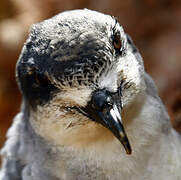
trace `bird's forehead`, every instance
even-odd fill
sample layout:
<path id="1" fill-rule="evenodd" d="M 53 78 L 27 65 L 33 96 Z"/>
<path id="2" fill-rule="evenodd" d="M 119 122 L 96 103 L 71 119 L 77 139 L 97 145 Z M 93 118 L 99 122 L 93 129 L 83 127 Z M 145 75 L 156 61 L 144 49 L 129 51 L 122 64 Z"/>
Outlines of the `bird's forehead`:
<path id="1" fill-rule="evenodd" d="M 112 29 L 114 27 L 115 23 L 115 19 L 112 17 L 108 15 L 85 9 L 86 10 L 79 10 L 67 11 L 59 14 L 50 19 L 44 21 L 33 26 L 32 36 L 36 36 L 35 38 L 45 39 L 49 40 L 51 47 L 57 50 L 58 45 L 59 46 L 64 49 L 69 49 L 65 46 L 67 45 L 72 51 L 72 46 L 75 50 L 78 44 L 79 45 L 83 45 L 85 46 L 90 44 L 95 44 L 98 42 L 96 41 L 108 42 L 110 38 Z"/>
<path id="2" fill-rule="evenodd" d="M 101 34 L 102 33 L 106 33 L 105 30 L 111 26 L 114 25 L 114 18 L 111 17 L 111 16 L 103 14 L 98 12 L 85 9 L 83 10 L 78 10 L 68 11 L 61 13 L 54 17 L 50 19 L 43 22 L 44 23 L 49 23 L 50 26 L 52 22 L 55 30 L 56 28 L 55 24 L 57 24 L 59 29 L 61 29 L 61 32 L 58 33 L 67 34 L 67 33 L 75 34 L 81 32 L 90 31 L 88 32 L 93 32 Z"/>
<path id="3" fill-rule="evenodd" d="M 33 87 L 36 91 L 40 92 L 36 86 L 38 82 L 36 77 L 40 77 L 40 80 L 48 80 L 48 82 L 55 90 L 70 87 L 75 87 L 84 86 L 96 88 L 100 86 L 105 88 L 108 81 L 109 87 L 112 87 L 112 83 L 114 79 L 114 84 L 116 84 L 116 78 L 110 78 L 109 77 L 115 77 L 115 73 L 113 72 L 114 62 L 116 62 L 115 50 L 113 46 L 113 38 L 112 40 L 113 27 L 122 33 L 121 38 L 125 36 L 122 28 L 113 17 L 89 10 L 75 10 L 61 13 L 54 17 L 39 23 L 33 26 L 28 39 L 25 44 L 17 64 L 17 76 L 23 91 L 27 91 L 31 95 L 32 93 L 27 86 Z M 104 83 L 102 83 L 98 80 L 105 74 L 111 75 L 104 80 L 100 80 Z M 48 93 L 52 96 L 52 90 L 48 87 Z M 28 82 L 27 79 L 31 79 L 31 82 Z M 49 97 L 46 93 L 45 93 L 45 97 Z M 112 73 L 107 73 L 111 71 Z"/>
<path id="4" fill-rule="evenodd" d="M 112 45 L 112 41 L 111 37 L 112 29 L 115 25 L 115 19 L 108 15 L 89 10 L 75 10 L 73 11 L 69 11 L 62 13 L 50 19 L 44 21 L 33 26 L 29 39 L 27 40 L 23 55 L 20 61 L 32 64 L 33 61 L 37 69 L 44 73 L 48 74 L 56 79 L 72 82 L 79 80 L 84 82 L 88 80 L 95 81 L 97 75 L 104 71 L 108 67 L 110 67 L 111 62 L 114 58 L 113 57 L 114 51 Z"/>

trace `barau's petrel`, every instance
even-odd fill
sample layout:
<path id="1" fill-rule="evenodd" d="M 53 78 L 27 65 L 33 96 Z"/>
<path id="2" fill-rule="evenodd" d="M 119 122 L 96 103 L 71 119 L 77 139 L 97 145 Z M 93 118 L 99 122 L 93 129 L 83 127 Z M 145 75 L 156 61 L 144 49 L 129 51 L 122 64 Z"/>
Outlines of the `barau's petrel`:
<path id="1" fill-rule="evenodd" d="M 124 31 L 122 27 L 114 17 L 93 11 L 85 9 L 63 12 L 52 18 L 37 24 L 33 25 L 28 39 L 23 48 L 17 64 L 16 71 L 17 80 L 23 97 L 21 111 L 15 118 L 12 126 L 8 132 L 8 139 L 2 151 L 3 163 L 0 175 L 0 180 L 127 180 L 181 180 L 181 138 L 172 128 L 166 111 L 158 95 L 152 80 L 144 70 L 143 62 L 138 50 L 134 45 L 131 39 Z"/>

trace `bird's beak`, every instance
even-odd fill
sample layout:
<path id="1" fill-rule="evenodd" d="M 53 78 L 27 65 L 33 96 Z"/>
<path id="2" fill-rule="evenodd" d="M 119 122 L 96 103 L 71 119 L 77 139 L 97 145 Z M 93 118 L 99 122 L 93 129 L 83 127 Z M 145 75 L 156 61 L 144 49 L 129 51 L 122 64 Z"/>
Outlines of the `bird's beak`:
<path id="1" fill-rule="evenodd" d="M 118 95 L 112 95 L 108 92 L 105 90 L 101 90 L 96 92 L 92 95 L 92 98 L 89 104 L 86 108 L 82 109 L 85 114 L 86 115 L 91 119 L 101 124 L 112 132 L 117 139 L 121 142 L 125 149 L 127 154 L 131 154 L 132 151 L 131 148 L 128 138 L 124 129 L 121 117 L 121 97 Z"/>
<path id="2" fill-rule="evenodd" d="M 120 109 L 116 104 L 112 104 L 114 105 L 110 108 L 111 107 L 106 107 L 101 111 L 99 111 L 97 112 L 99 117 L 100 117 L 100 123 L 105 127 L 109 129 L 114 135 L 122 144 L 124 147 L 127 154 L 131 154 L 132 151 L 131 148 L 130 144 L 125 131 L 123 125 L 121 117 L 121 113 L 119 109 Z"/>

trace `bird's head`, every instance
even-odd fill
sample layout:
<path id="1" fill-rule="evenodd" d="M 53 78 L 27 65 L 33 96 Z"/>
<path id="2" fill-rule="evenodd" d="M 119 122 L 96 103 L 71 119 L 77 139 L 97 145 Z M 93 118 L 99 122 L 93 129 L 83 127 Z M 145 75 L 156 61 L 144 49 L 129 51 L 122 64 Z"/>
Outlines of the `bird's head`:
<path id="1" fill-rule="evenodd" d="M 33 26 L 29 37 L 23 49 L 17 65 L 17 78 L 24 100 L 29 110 L 31 123 L 36 132 L 51 143 L 58 145 L 65 145 L 69 146 L 74 145 L 81 146 L 93 144 L 98 141 L 108 141 L 117 138 L 122 144 L 129 155 L 131 152 L 131 146 L 129 142 L 129 135 L 126 134 L 126 126 L 129 126 L 126 117 L 129 113 L 129 106 L 133 104 L 137 98 L 144 90 L 144 70 L 141 58 L 139 54 L 129 38 L 125 33 L 122 27 L 114 17 L 86 9 L 82 10 L 67 11 Z"/>

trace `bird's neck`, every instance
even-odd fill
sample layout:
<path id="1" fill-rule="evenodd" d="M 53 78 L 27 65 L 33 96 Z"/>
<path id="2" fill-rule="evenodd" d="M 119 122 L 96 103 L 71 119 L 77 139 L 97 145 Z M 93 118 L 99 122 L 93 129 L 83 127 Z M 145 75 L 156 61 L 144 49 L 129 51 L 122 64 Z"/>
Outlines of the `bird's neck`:
<path id="1" fill-rule="evenodd" d="M 140 179 L 144 172 L 151 172 L 153 174 L 158 173 L 159 169 L 152 169 L 154 163 L 156 167 L 160 167 L 160 172 L 163 168 L 165 172 L 166 166 L 162 165 L 166 163 L 165 161 L 169 162 L 174 167 L 174 156 L 179 153 L 173 148 L 176 146 L 180 147 L 181 146 L 176 133 L 170 128 L 168 116 L 164 108 L 160 105 L 160 101 L 150 96 L 146 96 L 144 97 L 140 97 L 131 105 L 125 108 L 123 112 L 123 119 L 126 131 L 131 144 L 133 151 L 131 155 L 127 155 L 124 149 L 120 143 L 106 128 L 100 129 L 101 125 L 97 130 L 93 125 L 91 129 L 94 127 L 95 132 L 97 132 L 96 137 L 99 136 L 99 132 L 102 137 L 85 145 L 77 146 L 74 144 L 62 145 L 60 144 L 52 146 L 50 142 L 46 142 L 50 145 L 50 152 L 55 153 L 56 155 L 56 159 L 51 167 L 58 168 L 56 169 L 62 168 L 62 159 L 64 159 L 64 174 L 71 174 L 72 173 L 71 169 L 78 169 L 77 164 L 81 164 L 86 167 L 81 168 L 79 173 L 84 174 L 84 170 L 95 168 L 100 169 L 100 173 L 104 174 L 111 179 L 112 171 L 118 177 L 124 177 L 125 180 L 129 179 L 131 173 L 135 179 Z M 86 132 L 81 139 L 86 140 Z M 55 176 L 61 177 L 60 173 L 56 172 Z M 145 177 L 150 177 L 150 174 L 145 174 Z M 45 129 L 47 133 L 52 127 L 49 129 Z M 176 142 L 172 142 L 174 138 Z M 145 171 L 145 168 L 149 170 Z M 57 135 L 57 137 L 62 138 Z M 50 122 L 49 126 L 51 126 Z"/>

